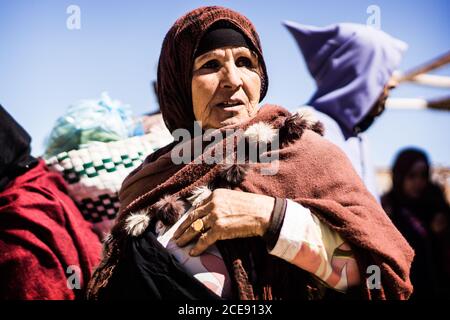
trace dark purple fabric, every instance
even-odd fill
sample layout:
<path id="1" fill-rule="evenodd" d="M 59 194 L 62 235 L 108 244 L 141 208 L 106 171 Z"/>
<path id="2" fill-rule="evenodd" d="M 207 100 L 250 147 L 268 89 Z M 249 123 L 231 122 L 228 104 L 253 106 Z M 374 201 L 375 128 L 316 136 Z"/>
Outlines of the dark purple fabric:
<path id="1" fill-rule="evenodd" d="M 335 24 L 323 28 L 303 25 L 293 22 L 285 22 L 284 24 L 294 37 L 303 55 L 308 68 L 317 85 L 317 90 L 307 104 L 337 120 L 347 139 L 355 134 L 354 128 L 368 113 L 383 91 L 384 87 L 401 61 L 403 54 L 407 47 L 405 43 L 375 28 L 363 25 L 348 23 Z"/>

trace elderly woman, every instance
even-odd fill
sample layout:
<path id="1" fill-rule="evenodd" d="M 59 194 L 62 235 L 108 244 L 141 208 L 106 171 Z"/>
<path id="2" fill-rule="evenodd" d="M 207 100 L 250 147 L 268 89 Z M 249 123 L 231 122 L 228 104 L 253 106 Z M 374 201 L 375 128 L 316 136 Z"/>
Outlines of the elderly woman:
<path id="1" fill-rule="evenodd" d="M 88 297 L 94 299 L 141 298 L 160 299 L 315 299 L 331 297 L 355 297 L 363 299 L 408 298 L 412 290 L 409 278 L 409 270 L 413 255 L 412 250 L 365 187 L 347 159 L 339 149 L 321 137 L 321 125 L 297 114 L 293 115 L 281 107 L 270 105 L 258 107 L 267 92 L 268 79 L 258 35 L 250 21 L 242 15 L 222 7 L 203 7 L 190 12 L 176 21 L 164 39 L 158 69 L 158 95 L 164 120 L 169 130 L 183 129 L 193 132 L 197 120 L 203 130 L 226 138 L 204 148 L 211 137 L 196 137 L 178 146 L 175 142 L 153 154 L 125 180 L 120 194 L 121 210 L 117 223 L 105 244 L 104 258 L 91 280 Z M 173 161 L 179 153 L 187 153 L 193 149 L 198 155 L 188 163 Z M 257 153 L 257 158 L 240 154 L 240 145 Z M 213 160 L 222 154 L 226 159 L 225 164 Z M 268 148 L 258 148 L 264 143 Z"/>

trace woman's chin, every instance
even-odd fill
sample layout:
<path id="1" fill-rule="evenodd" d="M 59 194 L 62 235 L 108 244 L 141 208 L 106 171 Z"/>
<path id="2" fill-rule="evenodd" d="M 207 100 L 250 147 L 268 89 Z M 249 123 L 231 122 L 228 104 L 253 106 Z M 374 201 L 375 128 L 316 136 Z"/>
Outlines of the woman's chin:
<path id="1" fill-rule="evenodd" d="M 224 120 L 220 122 L 220 128 L 234 125 L 238 125 L 246 121 L 247 120 L 249 120 L 249 117 L 247 116 L 238 115 L 238 116 L 231 117 Z"/>
<path id="2" fill-rule="evenodd" d="M 219 126 L 219 128 L 222 128 L 236 125 L 240 123 L 241 122 L 236 120 L 238 119 L 229 119 L 222 121 Z"/>

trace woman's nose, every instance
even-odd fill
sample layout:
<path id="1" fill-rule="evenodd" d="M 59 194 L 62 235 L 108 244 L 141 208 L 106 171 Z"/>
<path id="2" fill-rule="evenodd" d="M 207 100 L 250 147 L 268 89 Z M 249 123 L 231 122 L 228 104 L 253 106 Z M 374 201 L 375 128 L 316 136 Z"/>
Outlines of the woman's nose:
<path id="1" fill-rule="evenodd" d="M 243 83 L 241 75 L 238 67 L 234 63 L 227 63 L 224 68 L 224 71 L 222 77 L 221 84 L 222 88 L 231 89 L 235 89 L 240 87 Z"/>

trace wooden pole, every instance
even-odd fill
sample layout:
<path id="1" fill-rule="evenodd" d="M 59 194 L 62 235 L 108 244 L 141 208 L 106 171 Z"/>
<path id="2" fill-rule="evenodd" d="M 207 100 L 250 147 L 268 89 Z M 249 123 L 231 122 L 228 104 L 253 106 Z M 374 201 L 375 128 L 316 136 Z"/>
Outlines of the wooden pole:
<path id="1" fill-rule="evenodd" d="M 446 96 L 448 97 L 445 97 L 433 100 L 428 102 L 428 107 L 432 109 L 450 111 L 450 96 Z"/>
<path id="2" fill-rule="evenodd" d="M 450 96 L 445 97 L 431 100 L 427 100 L 419 98 L 388 98 L 386 102 L 386 109 L 409 110 L 419 110 L 432 109 L 437 110 L 450 111 Z"/>
<path id="3" fill-rule="evenodd" d="M 450 51 L 446 53 L 422 65 L 407 72 L 400 76 L 399 82 L 408 81 L 409 81 L 418 75 L 429 72 L 429 71 L 434 70 L 447 64 L 450 63 Z"/>
<path id="4" fill-rule="evenodd" d="M 415 98 L 388 98 L 386 101 L 386 109 L 392 109 L 413 110 L 422 110 L 426 109 L 428 104 L 426 100 L 425 99 Z"/>
<path id="5" fill-rule="evenodd" d="M 427 74 L 420 74 L 407 81 L 417 84 L 429 86 L 445 88 L 450 88 L 450 77 L 446 76 L 435 75 Z"/>

